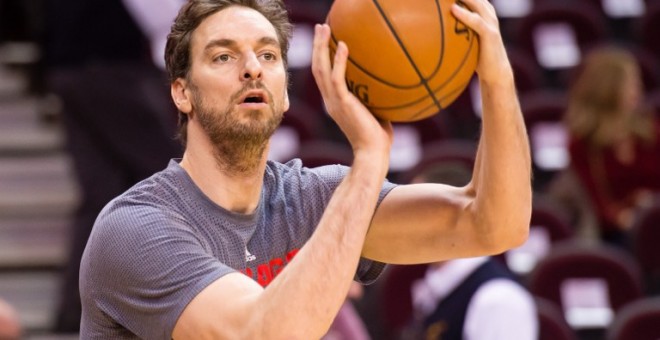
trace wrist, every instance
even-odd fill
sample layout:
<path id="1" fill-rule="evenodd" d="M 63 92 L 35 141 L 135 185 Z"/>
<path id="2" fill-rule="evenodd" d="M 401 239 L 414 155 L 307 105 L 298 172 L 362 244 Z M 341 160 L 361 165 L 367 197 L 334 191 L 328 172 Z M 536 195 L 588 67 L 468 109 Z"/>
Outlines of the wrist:
<path id="1" fill-rule="evenodd" d="M 503 66 L 501 70 L 497 74 L 490 77 L 479 77 L 480 81 L 480 86 L 482 89 L 496 89 L 501 88 L 506 90 L 515 89 L 515 82 L 513 72 L 510 66 L 507 65 L 506 67 Z"/>
<path id="2" fill-rule="evenodd" d="M 389 150 L 356 149 L 354 151 L 354 159 L 352 168 L 357 169 L 355 168 L 363 169 L 373 177 L 381 179 L 384 179 L 389 169 Z"/>

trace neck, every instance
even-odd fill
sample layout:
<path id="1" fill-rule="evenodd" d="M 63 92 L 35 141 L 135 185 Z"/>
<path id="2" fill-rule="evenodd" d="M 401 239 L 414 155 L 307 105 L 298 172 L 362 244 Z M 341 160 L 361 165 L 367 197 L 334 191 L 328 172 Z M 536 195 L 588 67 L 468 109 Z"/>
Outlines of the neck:
<path id="1" fill-rule="evenodd" d="M 214 145 L 207 139 L 196 139 L 193 135 L 189 135 L 188 144 L 182 160 L 181 165 L 200 189 L 206 195 L 215 203 L 229 211 L 246 214 L 254 212 L 259 203 L 263 182 L 263 177 L 267 159 L 268 143 L 262 146 L 236 145 L 226 144 L 219 147 Z"/>

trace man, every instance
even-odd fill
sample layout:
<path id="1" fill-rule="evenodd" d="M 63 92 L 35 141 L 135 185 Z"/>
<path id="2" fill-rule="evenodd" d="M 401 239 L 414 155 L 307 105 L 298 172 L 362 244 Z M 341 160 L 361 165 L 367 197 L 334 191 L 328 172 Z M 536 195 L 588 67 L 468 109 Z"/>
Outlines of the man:
<path id="1" fill-rule="evenodd" d="M 315 339 L 325 334 L 346 297 L 353 278 L 365 283 L 373 281 L 387 263 L 433 262 L 451 258 L 498 253 L 522 243 L 526 239 L 531 207 L 530 165 L 527 138 L 515 93 L 513 79 L 492 7 L 486 0 L 464 0 L 474 13 L 453 5 L 453 14 L 481 35 L 481 55 L 478 68 L 484 100 L 484 129 L 472 183 L 462 188 L 431 184 L 396 186 L 385 180 L 392 137 L 391 124 L 378 121 L 347 89 L 344 78 L 348 49 L 340 42 L 332 64 L 329 55 L 330 28 L 325 24 L 316 26 L 312 69 L 328 110 L 353 147 L 354 161 L 350 168 L 335 166 L 307 169 L 296 160 L 283 164 L 267 161 L 268 140 L 289 105 L 286 86 L 286 52 L 290 27 L 282 1 L 227 0 L 191 0 L 182 8 L 173 26 L 166 48 L 166 64 L 170 73 L 172 97 L 181 114 L 181 136 L 187 148 L 183 157 L 111 202 L 99 216 L 81 262 L 81 293 L 83 304 L 81 338 L 213 339 Z"/>

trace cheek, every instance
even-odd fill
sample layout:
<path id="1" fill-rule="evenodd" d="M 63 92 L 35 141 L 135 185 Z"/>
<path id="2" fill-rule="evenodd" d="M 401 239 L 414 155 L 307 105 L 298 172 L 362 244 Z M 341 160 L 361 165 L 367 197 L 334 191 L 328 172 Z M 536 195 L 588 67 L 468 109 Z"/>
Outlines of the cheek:
<path id="1" fill-rule="evenodd" d="M 229 71 L 224 72 L 216 71 L 206 68 L 202 68 L 192 75 L 194 76 L 193 80 L 200 95 L 208 103 L 216 103 L 226 101 L 231 95 L 237 91 L 236 86 L 237 86 L 235 81 L 233 82 Z"/>
<path id="2" fill-rule="evenodd" d="M 277 101 L 278 101 L 278 105 L 283 111 L 287 111 L 289 108 L 290 103 L 289 102 L 288 89 L 287 84 L 287 80 L 288 80 L 286 76 L 282 75 L 282 76 L 280 84 L 283 84 L 277 88 L 274 93 L 278 98 Z"/>
<path id="3" fill-rule="evenodd" d="M 230 90 L 217 88 L 210 88 L 200 94 L 197 102 L 202 105 L 208 109 L 216 108 L 217 109 L 219 108 L 224 110 L 226 106 L 231 105 L 231 94 Z"/>

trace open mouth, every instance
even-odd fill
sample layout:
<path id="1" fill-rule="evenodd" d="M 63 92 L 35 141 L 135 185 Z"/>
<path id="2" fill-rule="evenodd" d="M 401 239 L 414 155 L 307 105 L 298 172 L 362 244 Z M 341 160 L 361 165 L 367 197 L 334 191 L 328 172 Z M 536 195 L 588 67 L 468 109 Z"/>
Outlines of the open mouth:
<path id="1" fill-rule="evenodd" d="M 256 90 L 251 90 L 244 94 L 242 100 L 241 104 L 263 104 L 268 102 L 268 97 L 267 99 L 266 94 L 264 91 Z"/>
<path id="2" fill-rule="evenodd" d="M 249 96 L 245 98 L 244 103 L 264 103 L 264 100 L 262 96 L 256 95 L 252 95 L 254 96 Z"/>

